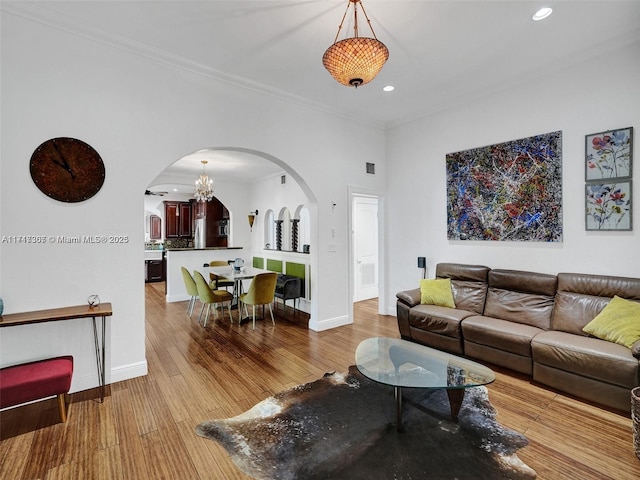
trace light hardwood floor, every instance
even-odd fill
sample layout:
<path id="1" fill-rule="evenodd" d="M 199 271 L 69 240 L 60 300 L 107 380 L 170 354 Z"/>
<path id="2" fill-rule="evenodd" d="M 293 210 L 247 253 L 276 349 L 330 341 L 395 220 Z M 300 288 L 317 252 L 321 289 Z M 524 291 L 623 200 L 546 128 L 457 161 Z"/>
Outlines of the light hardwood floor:
<path id="1" fill-rule="evenodd" d="M 253 332 L 250 325 L 229 325 L 228 318 L 211 321 L 205 330 L 197 324 L 197 309 L 192 320 L 186 314 L 186 302 L 165 304 L 162 284 L 146 284 L 146 341 L 149 375 L 110 385 L 104 404 L 97 402 L 97 391 L 73 393 L 68 423 L 57 423 L 58 413 L 55 399 L 0 412 L 0 478 L 9 480 L 28 479 L 109 479 L 134 480 L 153 479 L 245 479 L 218 445 L 195 435 L 194 427 L 203 420 L 232 416 L 241 413 L 266 397 L 288 387 L 314 380 L 330 371 L 346 371 L 354 362 L 354 351 L 360 341 L 371 336 L 399 337 L 395 317 L 377 315 L 375 300 L 357 303 L 354 324 L 323 332 L 307 330 L 302 314 L 294 317 L 289 310 L 284 318 L 279 304 L 276 326 L 260 321 Z M 526 435 L 531 444 L 519 452 L 519 457 L 536 471 L 539 479 L 640 479 L 640 461 L 634 454 L 631 421 L 627 416 L 599 408 L 531 384 L 527 378 L 497 370 L 497 380 L 489 386 L 490 400 L 498 411 L 498 419 L 502 424 Z"/>

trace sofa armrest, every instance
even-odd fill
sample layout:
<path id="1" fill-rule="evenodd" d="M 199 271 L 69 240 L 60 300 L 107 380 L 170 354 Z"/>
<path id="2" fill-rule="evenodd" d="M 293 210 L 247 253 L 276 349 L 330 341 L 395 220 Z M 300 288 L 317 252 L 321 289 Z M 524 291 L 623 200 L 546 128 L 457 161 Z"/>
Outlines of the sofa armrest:
<path id="1" fill-rule="evenodd" d="M 632 350 L 632 354 L 635 358 L 640 360 L 640 340 L 638 340 L 632 345 L 631 352 Z"/>
<path id="2" fill-rule="evenodd" d="M 419 288 L 415 289 L 398 292 L 396 295 L 397 299 L 401 302 L 411 307 L 415 306 L 420 304 L 421 296 L 421 292 Z"/>
<path id="3" fill-rule="evenodd" d="M 397 319 L 399 331 L 402 339 L 411 339 L 411 331 L 409 317 L 411 308 L 419 304 L 421 295 L 420 288 L 416 289 L 398 292 L 396 295 L 397 299 L 396 308 L 397 306 Z"/>

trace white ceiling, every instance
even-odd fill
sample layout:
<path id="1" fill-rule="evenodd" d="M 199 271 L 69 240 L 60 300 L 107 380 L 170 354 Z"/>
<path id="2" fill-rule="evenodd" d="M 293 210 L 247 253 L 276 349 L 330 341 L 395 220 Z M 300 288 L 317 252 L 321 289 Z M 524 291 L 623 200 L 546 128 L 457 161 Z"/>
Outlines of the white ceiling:
<path id="1" fill-rule="evenodd" d="M 154 192 L 171 191 L 182 193 L 192 194 L 194 190 L 194 183 L 203 169 L 202 161 L 206 161 L 205 172 L 214 180 L 214 189 L 217 182 L 222 180 L 235 183 L 251 183 L 270 176 L 283 173 L 282 169 L 273 163 L 253 154 L 239 151 L 205 149 L 186 155 L 178 160 L 155 179 L 149 189 Z"/>
<path id="2" fill-rule="evenodd" d="M 118 1 L 47 1 L 15 2 L 3 0 L 0 8 L 164 62 L 168 62 L 225 81 L 248 87 L 332 113 L 384 128 L 397 125 L 471 99 L 496 93 L 525 79 L 539 78 L 577 62 L 593 59 L 594 68 L 610 68 L 615 75 L 615 66 L 607 65 L 605 56 L 609 50 L 640 41 L 640 1 L 480 0 L 362 0 L 376 35 L 390 50 L 389 60 L 375 80 L 357 89 L 342 86 L 332 79 L 321 63 L 323 52 L 333 43 L 348 0 Z M 531 17 L 538 8 L 551 5 L 554 11 L 550 18 L 534 23 Z M 359 27 L 361 36 L 371 36 L 361 14 Z M 382 87 L 389 84 L 397 88 L 391 93 L 382 92 Z M 201 164 L 196 159 L 194 168 L 201 171 Z M 351 37 L 352 22 L 345 29 Z"/>

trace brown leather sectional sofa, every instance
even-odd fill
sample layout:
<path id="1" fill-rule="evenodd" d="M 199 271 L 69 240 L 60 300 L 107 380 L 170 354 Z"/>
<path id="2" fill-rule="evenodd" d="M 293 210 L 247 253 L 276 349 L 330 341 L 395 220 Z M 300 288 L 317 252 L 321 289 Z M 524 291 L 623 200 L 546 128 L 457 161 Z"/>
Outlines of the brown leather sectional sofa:
<path id="1" fill-rule="evenodd" d="M 436 266 L 436 278 L 450 278 L 456 308 L 420 304 L 420 288 L 397 293 L 397 320 L 402 338 L 432 347 L 505 367 L 532 376 L 534 381 L 581 398 L 620 410 L 630 411 L 630 390 L 640 384 L 640 341 L 632 349 L 587 335 L 582 330 L 608 303 L 614 295 L 631 300 L 640 301 L 640 278 L 630 278 L 572 273 L 554 275 L 523 271 L 492 269 L 485 266 L 442 263 Z"/>

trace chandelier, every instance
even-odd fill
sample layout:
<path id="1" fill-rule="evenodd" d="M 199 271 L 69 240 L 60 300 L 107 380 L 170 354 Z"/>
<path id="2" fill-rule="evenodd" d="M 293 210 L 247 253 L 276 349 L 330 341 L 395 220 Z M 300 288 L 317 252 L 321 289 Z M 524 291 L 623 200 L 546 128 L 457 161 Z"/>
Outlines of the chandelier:
<path id="1" fill-rule="evenodd" d="M 340 24 L 333 44 L 325 52 L 323 56 L 323 65 L 336 80 L 343 85 L 357 87 L 373 80 L 380 71 L 389 56 L 389 51 L 383 43 L 377 40 L 369 19 L 360 0 L 349 0 L 346 11 Z M 351 4 L 353 4 L 354 16 L 354 36 L 343 40 L 337 41 L 345 19 L 349 11 Z M 358 37 L 358 3 L 361 8 L 374 38 Z"/>
<path id="2" fill-rule="evenodd" d="M 195 191 L 195 197 L 197 201 L 202 202 L 207 202 L 211 200 L 214 196 L 213 189 L 213 182 L 207 175 L 205 171 L 206 165 L 208 162 L 205 160 L 200 161 L 203 165 L 203 171 L 200 175 L 198 180 L 195 181 L 196 190 Z"/>

